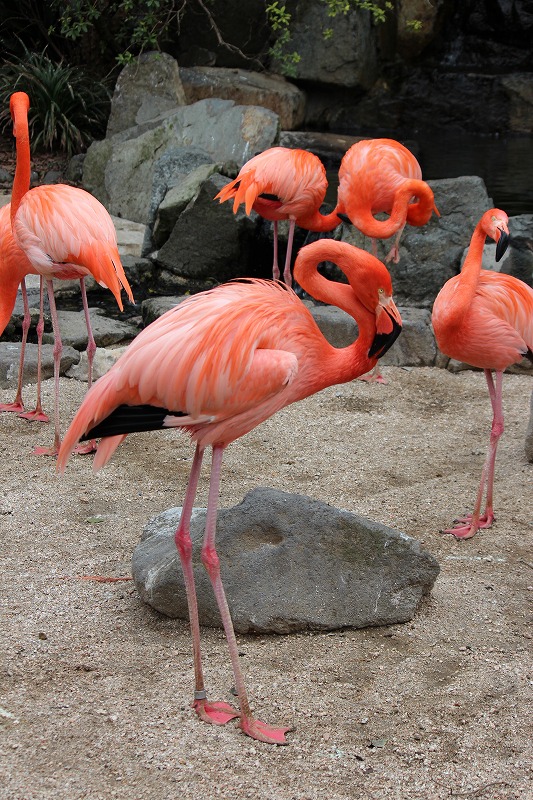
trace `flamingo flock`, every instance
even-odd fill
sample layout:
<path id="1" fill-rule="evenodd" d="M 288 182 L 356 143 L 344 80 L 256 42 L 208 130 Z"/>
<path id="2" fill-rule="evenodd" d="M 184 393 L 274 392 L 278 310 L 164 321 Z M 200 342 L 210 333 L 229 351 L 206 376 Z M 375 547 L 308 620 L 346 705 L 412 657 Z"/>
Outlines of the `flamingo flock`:
<path id="1" fill-rule="evenodd" d="M 25 276 L 41 275 L 41 319 L 37 332 L 42 338 L 42 293 L 46 284 L 54 329 L 55 429 L 54 446 L 45 452 L 57 455 L 57 470 L 63 473 L 75 448 L 92 450 L 99 438 L 93 464 L 95 471 L 105 465 L 128 434 L 175 427 L 188 433 L 196 447 L 175 540 L 184 575 L 192 638 L 194 682 L 193 707 L 200 720 L 220 726 L 235 718 L 244 733 L 261 742 L 282 745 L 290 728 L 259 721 L 251 711 L 216 549 L 216 522 L 223 455 L 228 446 L 283 408 L 332 385 L 350 381 L 371 371 L 400 334 L 403 322 L 394 302 L 390 272 L 376 256 L 376 238 L 396 237 L 386 260 L 398 263 L 400 238 L 405 225 L 423 226 L 438 212 L 431 187 L 423 180 L 419 164 L 407 148 L 392 139 L 360 140 L 341 159 L 337 204 L 331 213 L 320 213 L 328 184 L 321 160 L 306 151 L 274 147 L 252 158 L 214 199 L 233 202 L 234 213 L 243 203 L 247 215 L 253 210 L 274 224 L 273 280 L 240 279 L 192 296 L 146 327 L 105 375 L 90 386 L 61 443 L 58 404 L 61 341 L 52 278 L 79 278 L 89 334 L 89 371 L 94 352 L 84 280 L 89 273 L 110 289 L 122 310 L 121 289 L 134 300 L 118 254 L 115 231 L 106 210 L 86 192 L 66 186 L 29 188 L 28 97 L 19 91 L 10 100 L 18 158 L 11 204 L 0 212 L 0 333 L 9 321 L 19 285 L 25 308 L 18 387 L 14 402 L 0 409 L 43 420 L 39 388 L 36 411 L 24 412 L 22 400 L 22 369 L 29 322 Z M 447 355 L 485 371 L 493 415 L 489 447 L 473 512 L 442 532 L 466 540 L 494 522 L 493 491 L 497 443 L 503 431 L 502 382 L 503 370 L 527 356 L 533 363 L 533 289 L 514 277 L 481 269 L 482 250 L 487 236 L 496 242 L 496 258 L 500 260 L 509 242 L 508 217 L 501 209 L 489 209 L 476 226 L 462 271 L 445 284 L 434 302 L 432 321 L 438 346 Z M 225 632 L 239 707 L 208 698 L 203 672 L 198 609 L 192 561 L 190 522 L 205 449 L 212 449 L 207 517 L 201 558 L 211 582 Z M 293 277 L 313 298 L 346 311 L 357 322 L 358 336 L 350 346 L 337 350 L 326 341 L 309 311 L 292 289 Z M 331 230 L 348 221 L 372 240 L 372 253 L 334 239 L 320 239 L 299 249 L 291 270 L 295 226 L 318 232 Z M 278 260 L 278 222 L 282 220 L 289 220 L 289 236 L 282 281 Z M 346 283 L 329 281 L 318 272 L 320 263 L 333 261 L 345 276 Z M 374 218 L 381 211 L 389 215 L 387 220 Z"/>

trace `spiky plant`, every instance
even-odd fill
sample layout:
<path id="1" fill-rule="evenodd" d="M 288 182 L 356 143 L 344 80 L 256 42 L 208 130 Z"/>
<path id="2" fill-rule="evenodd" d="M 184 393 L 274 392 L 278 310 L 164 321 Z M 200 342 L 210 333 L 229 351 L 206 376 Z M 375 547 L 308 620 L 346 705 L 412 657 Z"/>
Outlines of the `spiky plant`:
<path id="1" fill-rule="evenodd" d="M 48 57 L 45 50 L 39 54 L 25 50 L 22 56 L 13 56 L 0 65 L 0 128 L 6 132 L 11 124 L 9 108 L 9 96 L 16 91 L 25 91 L 30 99 L 29 125 L 33 148 L 53 151 L 60 150 L 71 156 L 84 150 L 94 139 L 104 135 L 109 112 L 110 94 L 106 86 L 100 81 L 96 81 L 80 68 L 67 65 L 62 61 L 56 63 Z"/>

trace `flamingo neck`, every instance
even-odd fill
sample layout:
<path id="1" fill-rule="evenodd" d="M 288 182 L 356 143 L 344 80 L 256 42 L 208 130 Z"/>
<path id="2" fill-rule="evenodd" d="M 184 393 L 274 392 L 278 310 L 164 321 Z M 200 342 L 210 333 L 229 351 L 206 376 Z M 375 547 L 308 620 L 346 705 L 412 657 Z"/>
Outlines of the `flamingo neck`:
<path id="1" fill-rule="evenodd" d="M 356 340 L 350 346 L 336 350 L 337 363 L 334 376 L 324 375 L 324 386 L 348 381 L 370 370 L 378 360 L 374 357 L 369 358 L 368 353 L 376 332 L 375 314 L 369 311 L 359 300 L 353 287 L 358 285 L 359 265 L 356 257 L 347 258 L 342 248 L 342 244 L 329 239 L 314 243 L 312 254 L 304 249 L 300 251 L 294 270 L 294 278 L 307 293 L 317 300 L 337 307 L 349 314 L 357 323 L 359 334 Z M 318 272 L 318 265 L 324 261 L 333 261 L 349 279 L 350 285 L 328 280 Z M 373 257 L 368 253 L 353 249 L 359 258 Z"/>
<path id="2" fill-rule="evenodd" d="M 297 221 L 298 227 L 315 232 L 329 232 L 338 226 L 342 221 L 337 214 L 343 211 L 339 203 L 332 212 L 328 214 L 321 214 L 318 210 L 308 217 L 298 217 Z"/>
<path id="3" fill-rule="evenodd" d="M 407 221 L 410 225 L 421 226 L 428 221 L 434 208 L 434 198 L 432 190 L 424 181 L 415 179 L 406 179 L 395 193 L 392 207 L 388 219 L 378 220 L 374 217 L 371 208 L 358 206 L 356 198 L 349 195 L 344 199 L 348 215 L 353 223 L 357 227 L 367 236 L 374 238 L 389 238 L 398 232 Z M 417 196 L 418 201 L 412 204 L 408 201 Z"/>
<path id="4" fill-rule="evenodd" d="M 457 288 L 454 295 L 454 302 L 448 309 L 448 315 L 447 322 L 448 326 L 460 325 L 464 317 L 468 313 L 478 285 L 481 269 L 483 250 L 486 239 L 486 234 L 479 222 L 476 227 L 472 236 L 468 252 L 460 272 L 456 279 L 457 283 Z"/>
<path id="5" fill-rule="evenodd" d="M 18 103 L 13 105 L 13 112 L 14 132 L 16 140 L 16 166 L 11 199 L 11 218 L 12 224 L 15 217 L 23 197 L 29 190 L 31 173 L 30 146 L 28 120 L 27 113 L 22 104 Z"/>

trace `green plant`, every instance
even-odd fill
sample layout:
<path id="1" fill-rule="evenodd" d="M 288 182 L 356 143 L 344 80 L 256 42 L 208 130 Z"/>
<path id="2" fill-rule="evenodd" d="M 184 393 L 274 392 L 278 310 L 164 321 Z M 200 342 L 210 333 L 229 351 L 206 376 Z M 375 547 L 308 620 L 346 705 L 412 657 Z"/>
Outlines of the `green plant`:
<path id="1" fill-rule="evenodd" d="M 69 66 L 61 61 L 57 63 L 51 60 L 45 52 L 33 53 L 24 48 L 23 55 L 9 57 L 0 67 L 0 128 L 4 131 L 10 128 L 9 97 L 14 91 L 25 91 L 30 98 L 29 122 L 32 144 L 36 149 L 61 150 L 69 156 L 84 150 L 93 139 L 104 133 L 109 112 L 110 94 L 104 83 L 95 80 L 80 68 Z"/>

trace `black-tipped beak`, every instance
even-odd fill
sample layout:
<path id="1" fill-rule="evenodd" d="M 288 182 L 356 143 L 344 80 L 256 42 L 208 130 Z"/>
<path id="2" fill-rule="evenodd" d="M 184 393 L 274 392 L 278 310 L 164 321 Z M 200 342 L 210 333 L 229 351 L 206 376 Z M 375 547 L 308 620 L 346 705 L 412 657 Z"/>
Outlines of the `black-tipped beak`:
<path id="1" fill-rule="evenodd" d="M 509 244 L 510 238 L 509 234 L 504 231 L 500 229 L 500 236 L 497 243 L 496 248 L 496 262 L 500 261 L 506 251 Z"/>
<path id="2" fill-rule="evenodd" d="M 389 333 L 377 333 L 375 336 L 368 354 L 371 357 L 376 356 L 380 358 L 387 352 L 394 343 L 402 331 L 402 327 L 392 316 L 386 309 L 382 309 L 387 313 L 391 320 L 392 324 L 392 331 Z"/>
<path id="3" fill-rule="evenodd" d="M 351 225 L 352 223 L 348 215 L 343 213 L 337 213 L 337 217 L 344 223 Z"/>

